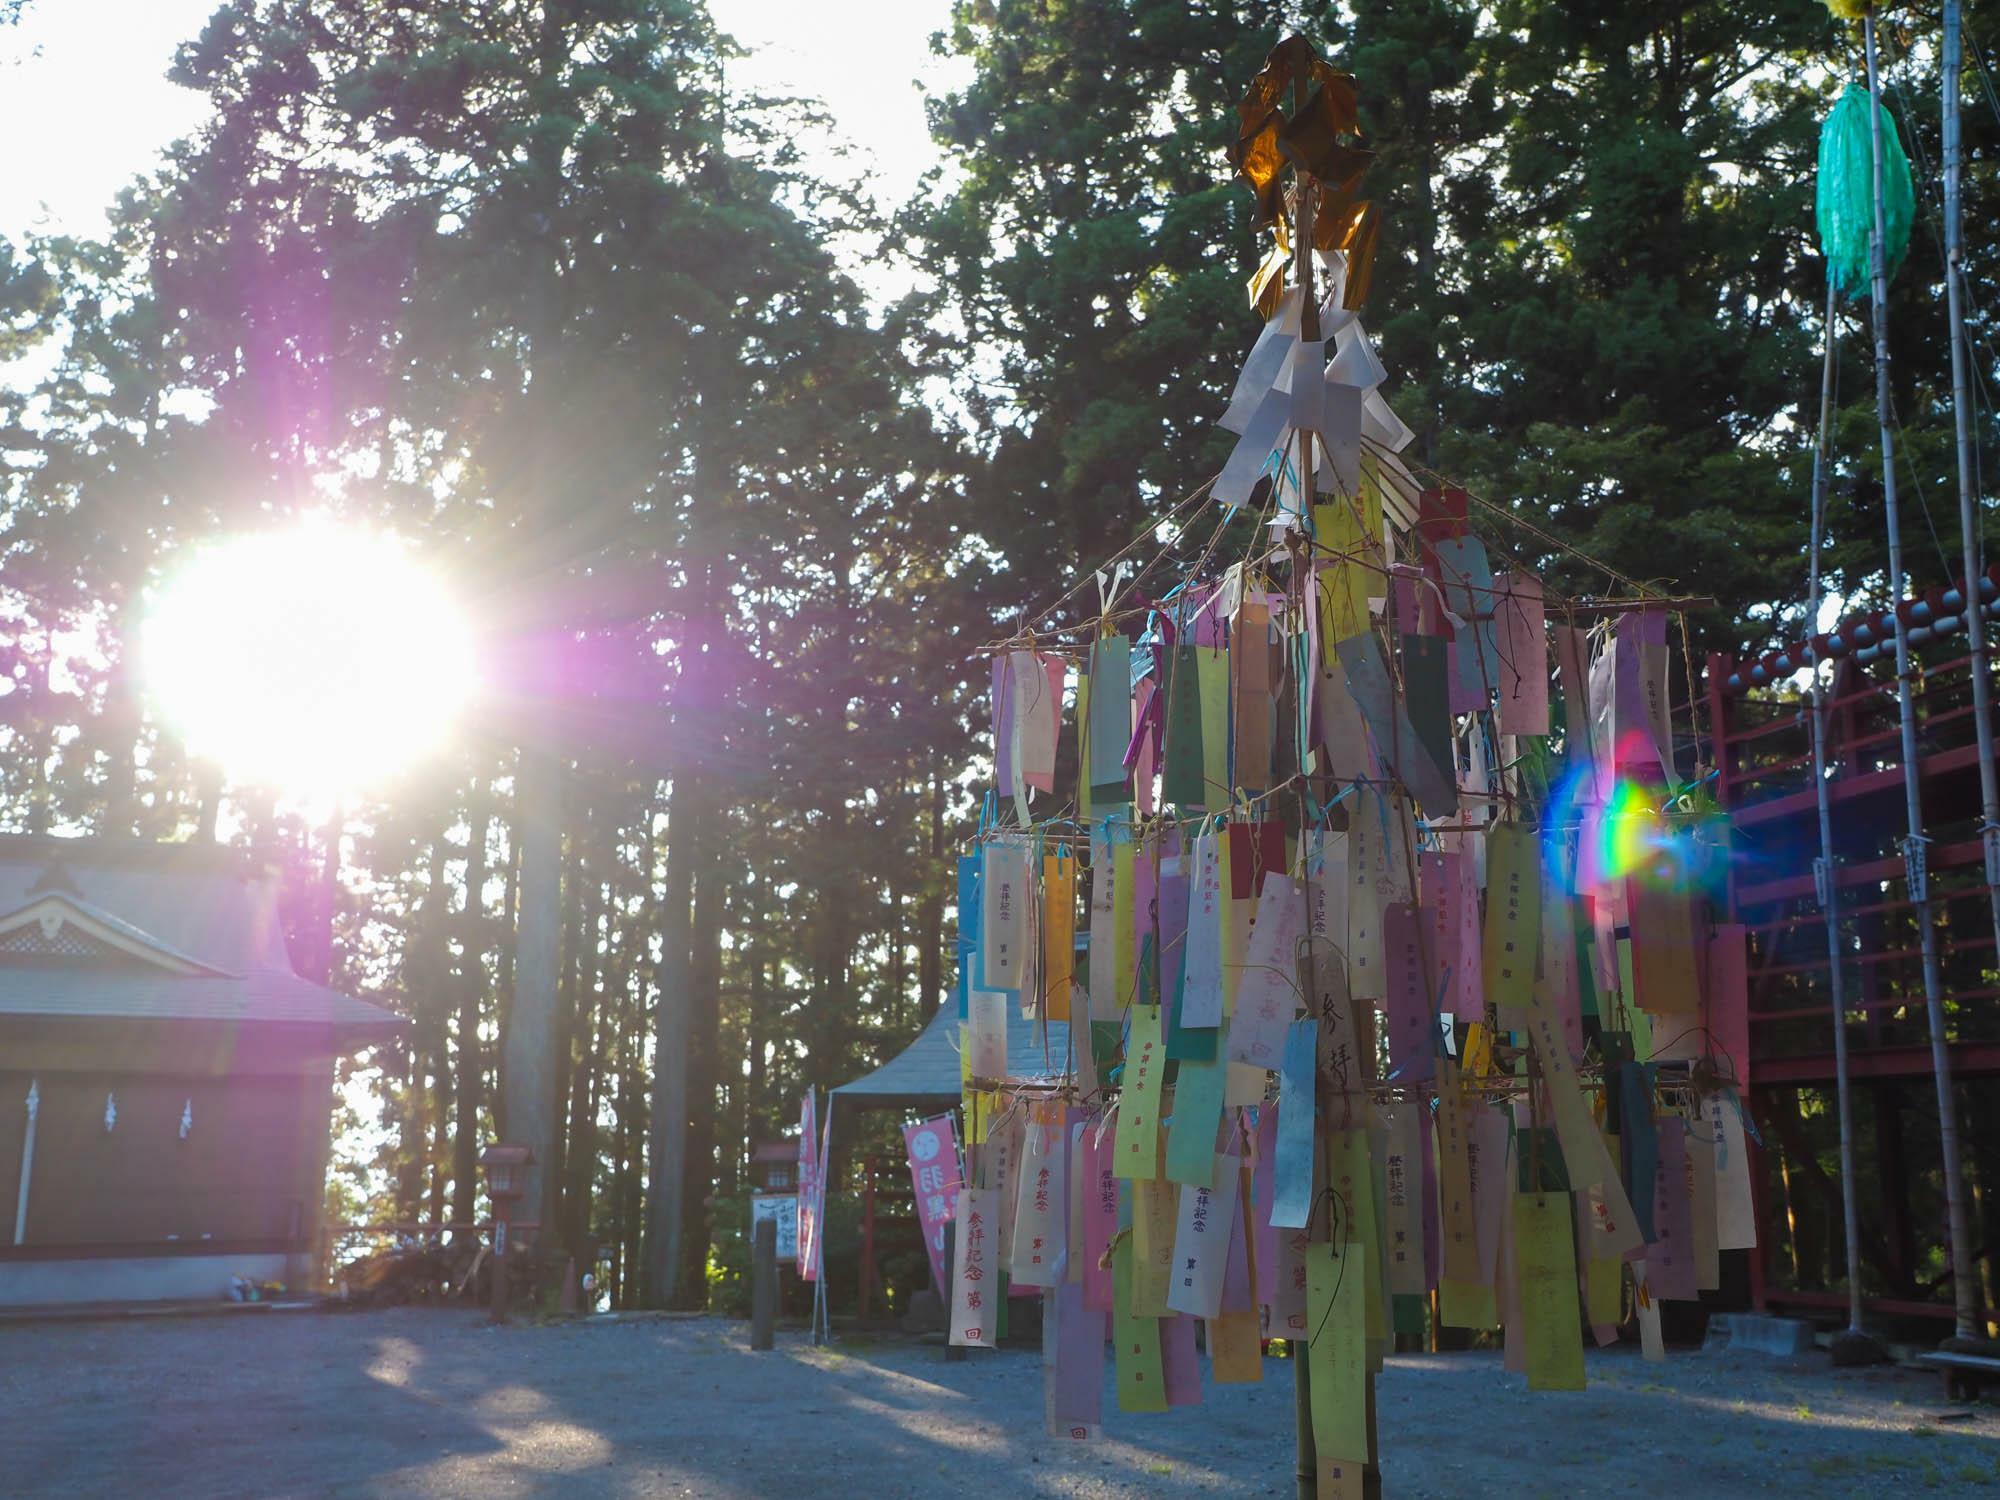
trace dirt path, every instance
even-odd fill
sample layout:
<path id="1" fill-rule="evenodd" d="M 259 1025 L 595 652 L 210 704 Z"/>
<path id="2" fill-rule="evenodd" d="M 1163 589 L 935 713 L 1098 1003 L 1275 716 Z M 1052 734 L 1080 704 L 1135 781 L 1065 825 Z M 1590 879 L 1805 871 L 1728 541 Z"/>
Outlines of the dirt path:
<path id="1" fill-rule="evenodd" d="M 1263 1386 L 1210 1389 L 1205 1406 L 1164 1417 L 1113 1417 L 1101 1444 L 1060 1446 L 1042 1435 L 1039 1356 L 1011 1350 L 946 1365 L 937 1347 L 856 1341 L 825 1351 L 787 1334 L 774 1354 L 751 1355 L 743 1324 L 704 1320 L 495 1330 L 471 1316 L 415 1310 L 342 1315 L 0 1327 L 0 1495 L 220 1500 L 276 1496 L 599 1497 L 852 1495 L 874 1500 L 965 1495 L 1103 1497 L 1292 1494 L 1290 1366 L 1270 1360 Z M 1590 1354 L 1587 1393 L 1532 1396 L 1488 1354 L 1394 1358 L 1379 1387 L 1386 1495 L 1406 1497 L 1739 1496 L 1991 1495 L 2000 1492 L 2000 1411 L 1988 1404 L 1948 1421 L 1938 1380 L 1895 1371 L 1832 1372 L 1821 1357 L 1790 1363 L 1743 1355 L 1677 1353 L 1662 1367 L 1620 1351 Z"/>

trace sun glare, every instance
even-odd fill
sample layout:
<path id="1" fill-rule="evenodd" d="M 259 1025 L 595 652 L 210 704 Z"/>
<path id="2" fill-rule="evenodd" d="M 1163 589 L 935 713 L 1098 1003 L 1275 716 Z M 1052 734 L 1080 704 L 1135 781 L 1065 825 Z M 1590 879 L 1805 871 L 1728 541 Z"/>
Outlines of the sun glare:
<path id="1" fill-rule="evenodd" d="M 241 537 L 203 549 L 174 571 L 157 591 L 142 631 L 143 669 L 155 708 L 195 754 L 215 760 L 232 779 L 292 795 L 353 790 L 419 759 L 447 739 L 473 678 L 469 636 L 448 592 L 389 535 L 313 523 L 293 530 Z"/>

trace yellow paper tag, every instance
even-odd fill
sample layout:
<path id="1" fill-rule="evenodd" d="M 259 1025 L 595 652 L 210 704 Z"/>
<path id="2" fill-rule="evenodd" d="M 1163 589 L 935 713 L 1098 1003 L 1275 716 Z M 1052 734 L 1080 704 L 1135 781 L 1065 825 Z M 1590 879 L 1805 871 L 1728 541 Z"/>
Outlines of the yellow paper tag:
<path id="1" fill-rule="evenodd" d="M 1059 853 L 1043 856 L 1043 899 L 1042 922 L 1044 958 L 1045 1018 L 1067 1022 L 1071 1017 L 1071 995 L 1073 988 L 1076 859 L 1071 855 Z"/>
<path id="2" fill-rule="evenodd" d="M 1218 1384 L 1262 1382 L 1263 1360 L 1258 1313 L 1253 1310 L 1226 1313 L 1206 1323 L 1208 1343 L 1212 1362 L 1211 1379 Z"/>
<path id="3" fill-rule="evenodd" d="M 1165 1065 L 1165 1051 L 1161 1033 L 1160 1006 L 1134 1004 L 1118 1113 L 1114 1175 L 1128 1179 L 1148 1180 L 1158 1172 L 1161 1100 Z"/>
<path id="4" fill-rule="evenodd" d="M 1485 999 L 1496 1006 L 1502 1025 L 1514 1024 L 1513 1016 L 1526 1006 L 1534 991 L 1540 935 L 1540 851 L 1536 832 L 1518 824 L 1500 824 L 1488 832 L 1488 893 L 1482 956 Z"/>
<path id="5" fill-rule="evenodd" d="M 1585 1386 L 1573 1235 L 1568 1193 L 1526 1193 L 1517 1195 L 1514 1215 L 1515 1245 L 1526 1345 L 1526 1371 L 1530 1390 L 1582 1390 Z"/>
<path id="6" fill-rule="evenodd" d="M 1177 1225 L 1179 1187 L 1161 1180 L 1147 1180 L 1134 1183 L 1133 1229 L 1134 1255 L 1132 1282 L 1132 1312 L 1137 1316 L 1160 1318 L 1174 1315 L 1166 1300 L 1173 1267 L 1174 1236 Z"/>
<path id="7" fill-rule="evenodd" d="M 1367 1397 L 1368 1366 L 1366 1344 L 1367 1245 L 1358 1239 L 1350 1239 L 1336 1256 L 1332 1243 L 1314 1242 L 1306 1250 L 1308 1289 L 1307 1323 L 1311 1416 L 1316 1449 L 1323 1459 L 1330 1456 L 1365 1461 L 1369 1453 Z"/>
<path id="8" fill-rule="evenodd" d="M 1131 1309 L 1134 1275 L 1134 1251 L 1132 1235 L 1121 1237 L 1113 1254 L 1114 1286 L 1113 1329 L 1118 1409 L 1128 1412 L 1165 1412 L 1168 1408 L 1161 1352 L 1159 1323 L 1156 1318 L 1132 1316 Z"/>

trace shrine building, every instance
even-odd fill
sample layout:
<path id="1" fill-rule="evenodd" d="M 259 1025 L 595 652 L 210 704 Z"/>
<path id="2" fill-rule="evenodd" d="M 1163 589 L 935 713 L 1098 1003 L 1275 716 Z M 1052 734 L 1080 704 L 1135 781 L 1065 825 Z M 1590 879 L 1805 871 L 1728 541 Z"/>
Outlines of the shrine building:
<path id="1" fill-rule="evenodd" d="M 315 1271 L 328 1159 L 336 1059 L 403 1026 L 391 1012 L 299 977 L 286 953 L 277 871 L 220 846 L 0 836 L 0 1307 L 228 1297 L 236 1279 L 306 1291 Z"/>

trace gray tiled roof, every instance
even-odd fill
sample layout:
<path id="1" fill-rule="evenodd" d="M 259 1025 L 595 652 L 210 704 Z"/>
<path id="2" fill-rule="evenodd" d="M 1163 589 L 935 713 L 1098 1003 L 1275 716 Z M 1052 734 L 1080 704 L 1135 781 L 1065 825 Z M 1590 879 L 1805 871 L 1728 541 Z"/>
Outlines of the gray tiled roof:
<path id="1" fill-rule="evenodd" d="M 136 962 L 115 967 L 31 963 L 0 964 L 0 1016 L 122 1018 L 301 1024 L 352 1032 L 387 1032 L 402 1023 L 390 1011 L 301 978 L 292 969 L 279 923 L 277 877 L 238 854 L 212 846 L 158 845 L 109 840 L 0 837 L 0 917 L 37 902 L 47 890 L 75 896 L 68 903 L 113 926 L 125 937 L 219 972 L 185 976 Z"/>
<path id="2" fill-rule="evenodd" d="M 288 974 L 260 973 L 241 977 L 181 976 L 158 972 L 0 966 L 0 1015 L 87 1018 L 153 1019 L 305 1024 L 331 1028 L 387 1031 L 400 1024 L 399 1018 L 377 1006 Z"/>

